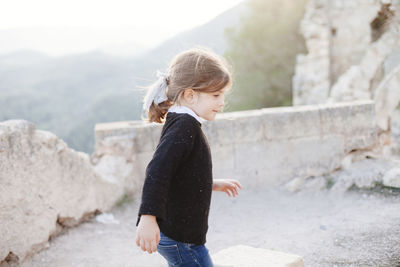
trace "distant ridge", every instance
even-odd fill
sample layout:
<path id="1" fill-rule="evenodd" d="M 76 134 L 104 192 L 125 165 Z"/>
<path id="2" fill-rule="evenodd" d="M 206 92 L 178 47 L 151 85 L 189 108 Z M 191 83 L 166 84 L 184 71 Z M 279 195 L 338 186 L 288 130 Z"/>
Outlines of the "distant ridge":
<path id="1" fill-rule="evenodd" d="M 191 48 L 197 45 L 205 46 L 210 48 L 218 54 L 224 54 L 227 48 L 227 41 L 224 32 L 228 27 L 234 27 L 238 26 L 242 17 L 249 13 L 248 6 L 248 0 L 246 0 L 219 15 L 210 21 L 191 30 L 179 34 L 167 40 L 156 47 L 146 52 L 138 58 L 154 59 L 154 65 L 159 68 L 166 67 L 172 57 L 183 50 Z"/>
<path id="2" fill-rule="evenodd" d="M 156 70 L 164 71 L 173 56 L 179 52 L 197 45 L 206 46 L 223 55 L 227 48 L 224 32 L 226 28 L 238 26 L 241 18 L 247 10 L 247 0 L 226 11 L 209 22 L 190 30 L 177 35 L 138 56 L 117 56 L 106 54 L 100 51 L 56 57 L 51 57 L 44 54 L 28 50 L 22 50 L 6 54 L 0 54 L 0 121 L 11 119 L 24 119 L 35 123 L 38 129 L 49 130 L 67 142 L 70 147 L 90 154 L 93 150 L 94 140 L 94 127 L 96 123 L 127 120 L 141 120 L 141 103 L 144 92 L 139 87 L 148 85 L 156 79 Z"/>

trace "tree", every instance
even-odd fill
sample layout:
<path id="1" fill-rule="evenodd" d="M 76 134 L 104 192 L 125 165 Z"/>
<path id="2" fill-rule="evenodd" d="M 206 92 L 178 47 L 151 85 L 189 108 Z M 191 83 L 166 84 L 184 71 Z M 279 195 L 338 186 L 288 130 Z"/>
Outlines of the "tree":
<path id="1" fill-rule="evenodd" d="M 240 26 L 236 28 L 228 28 L 225 33 L 228 40 L 228 48 L 225 56 L 234 67 L 234 82 L 231 94 L 227 98 L 227 111 L 263 108 L 267 107 L 291 105 L 292 101 L 292 94 L 291 83 L 294 72 L 296 54 L 305 52 L 304 40 L 299 32 L 299 25 L 305 9 L 306 0 L 251 0 L 248 2 L 249 8 L 249 14 L 242 18 Z"/>

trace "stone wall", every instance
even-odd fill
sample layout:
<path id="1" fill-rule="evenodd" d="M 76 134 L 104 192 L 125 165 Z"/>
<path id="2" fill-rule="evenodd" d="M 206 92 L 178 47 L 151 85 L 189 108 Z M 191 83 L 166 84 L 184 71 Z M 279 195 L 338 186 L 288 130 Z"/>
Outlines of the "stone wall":
<path id="1" fill-rule="evenodd" d="M 301 31 L 305 38 L 308 51 L 308 55 L 299 55 L 293 80 L 293 105 L 306 105 L 322 103 L 347 102 L 361 100 L 373 100 L 377 103 L 376 108 L 379 130 L 379 135 L 383 134 L 386 139 L 390 134 L 390 122 L 396 108 L 400 101 L 399 92 L 400 60 L 400 0 L 309 0 L 305 15 L 301 23 Z"/>
<path id="2" fill-rule="evenodd" d="M 48 239 L 61 232 L 64 227 L 74 226 L 95 212 L 107 210 L 117 202 L 123 194 L 121 186 L 102 179 L 100 175 L 96 174 L 90 163 L 88 154 L 75 151 L 67 147 L 66 143 L 50 132 L 37 130 L 32 123 L 21 120 L 8 120 L 0 123 L 0 247 L 0 264 L 22 261 L 28 256 L 48 246 Z"/>
<path id="3" fill-rule="evenodd" d="M 69 149 L 65 143 L 50 132 L 36 130 L 32 123 L 20 120 L 12 120 L 0 123 L 0 237 L 0 263 L 24 261 L 28 256 L 48 246 L 48 240 L 62 231 L 63 227 L 70 227 L 76 225 L 95 213 L 108 210 L 127 194 L 131 195 L 140 192 L 144 179 L 145 169 L 159 141 L 162 125 L 139 122 L 120 122 L 100 124 L 96 125 L 96 149 L 92 156 Z M 270 186 L 277 186 L 297 178 L 322 175 L 333 171 L 341 167 L 346 156 L 353 152 L 373 149 L 377 143 L 374 105 L 371 101 L 336 104 L 276 108 L 219 114 L 215 121 L 205 122 L 202 126 L 209 140 L 212 152 L 214 178 L 232 178 L 240 180 L 247 189 L 262 190 Z"/>
<path id="4" fill-rule="evenodd" d="M 205 122 L 202 126 L 209 141 L 212 153 L 214 178 L 230 178 L 239 179 L 245 187 L 260 190 L 269 186 L 280 185 L 296 177 L 318 176 L 332 171 L 341 167 L 342 161 L 348 153 L 352 151 L 372 148 L 376 143 L 376 130 L 374 104 L 370 101 L 344 104 L 332 104 L 308 106 L 273 108 L 220 114 L 215 121 Z M 126 122 L 98 124 L 96 128 L 96 150 L 92 157 L 94 167 L 105 175 L 104 179 L 111 180 L 128 180 L 133 177 L 129 184 L 132 189 L 140 190 L 143 182 L 145 169 L 152 156 L 159 139 L 162 125 Z M 101 171 L 108 168 L 109 172 Z"/>
<path id="5" fill-rule="evenodd" d="M 350 101 L 366 99 L 373 99 L 374 93 L 379 84 L 400 62 L 396 59 L 400 58 L 400 0 L 309 0 L 305 15 L 301 23 L 301 31 L 305 38 L 308 54 L 298 56 L 295 74 L 293 78 L 293 105 L 315 104 L 330 102 Z"/>

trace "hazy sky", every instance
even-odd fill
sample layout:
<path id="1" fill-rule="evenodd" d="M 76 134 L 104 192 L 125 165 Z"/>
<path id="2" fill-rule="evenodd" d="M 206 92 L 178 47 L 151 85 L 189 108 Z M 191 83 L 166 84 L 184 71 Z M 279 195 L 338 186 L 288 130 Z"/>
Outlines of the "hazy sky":
<path id="1" fill-rule="evenodd" d="M 133 49 L 139 50 L 156 44 L 176 34 L 207 22 L 228 9 L 238 4 L 241 0 L 133 0 L 0 0 L 0 53 L 5 53 L 13 50 L 27 48 L 41 51 L 54 55 L 60 55 L 66 53 L 83 52 L 98 49 L 123 53 Z"/>

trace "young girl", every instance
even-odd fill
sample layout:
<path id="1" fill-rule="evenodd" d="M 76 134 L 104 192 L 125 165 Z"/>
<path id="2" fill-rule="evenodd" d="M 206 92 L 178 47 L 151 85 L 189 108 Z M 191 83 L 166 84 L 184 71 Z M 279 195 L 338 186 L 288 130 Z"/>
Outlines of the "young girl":
<path id="1" fill-rule="evenodd" d="M 197 48 L 185 51 L 176 56 L 169 67 L 168 74 L 158 73 L 159 78 L 157 82 L 151 86 L 144 100 L 144 109 L 148 111 L 148 121 L 161 123 L 165 121 L 162 131 L 160 140 L 152 159 L 147 166 L 137 224 L 136 243 L 144 251 L 151 253 L 157 251 L 168 261 L 169 266 L 213 266 L 208 250 L 205 246 L 209 211 L 212 190 L 225 192 L 230 196 L 236 196 L 241 185 L 237 180 L 217 180 L 212 178 L 212 163 L 209 145 L 201 127 L 204 119 L 210 121 L 214 119 L 217 113 L 224 108 L 224 93 L 230 88 L 232 81 L 230 73 L 224 60 L 209 50 Z"/>

